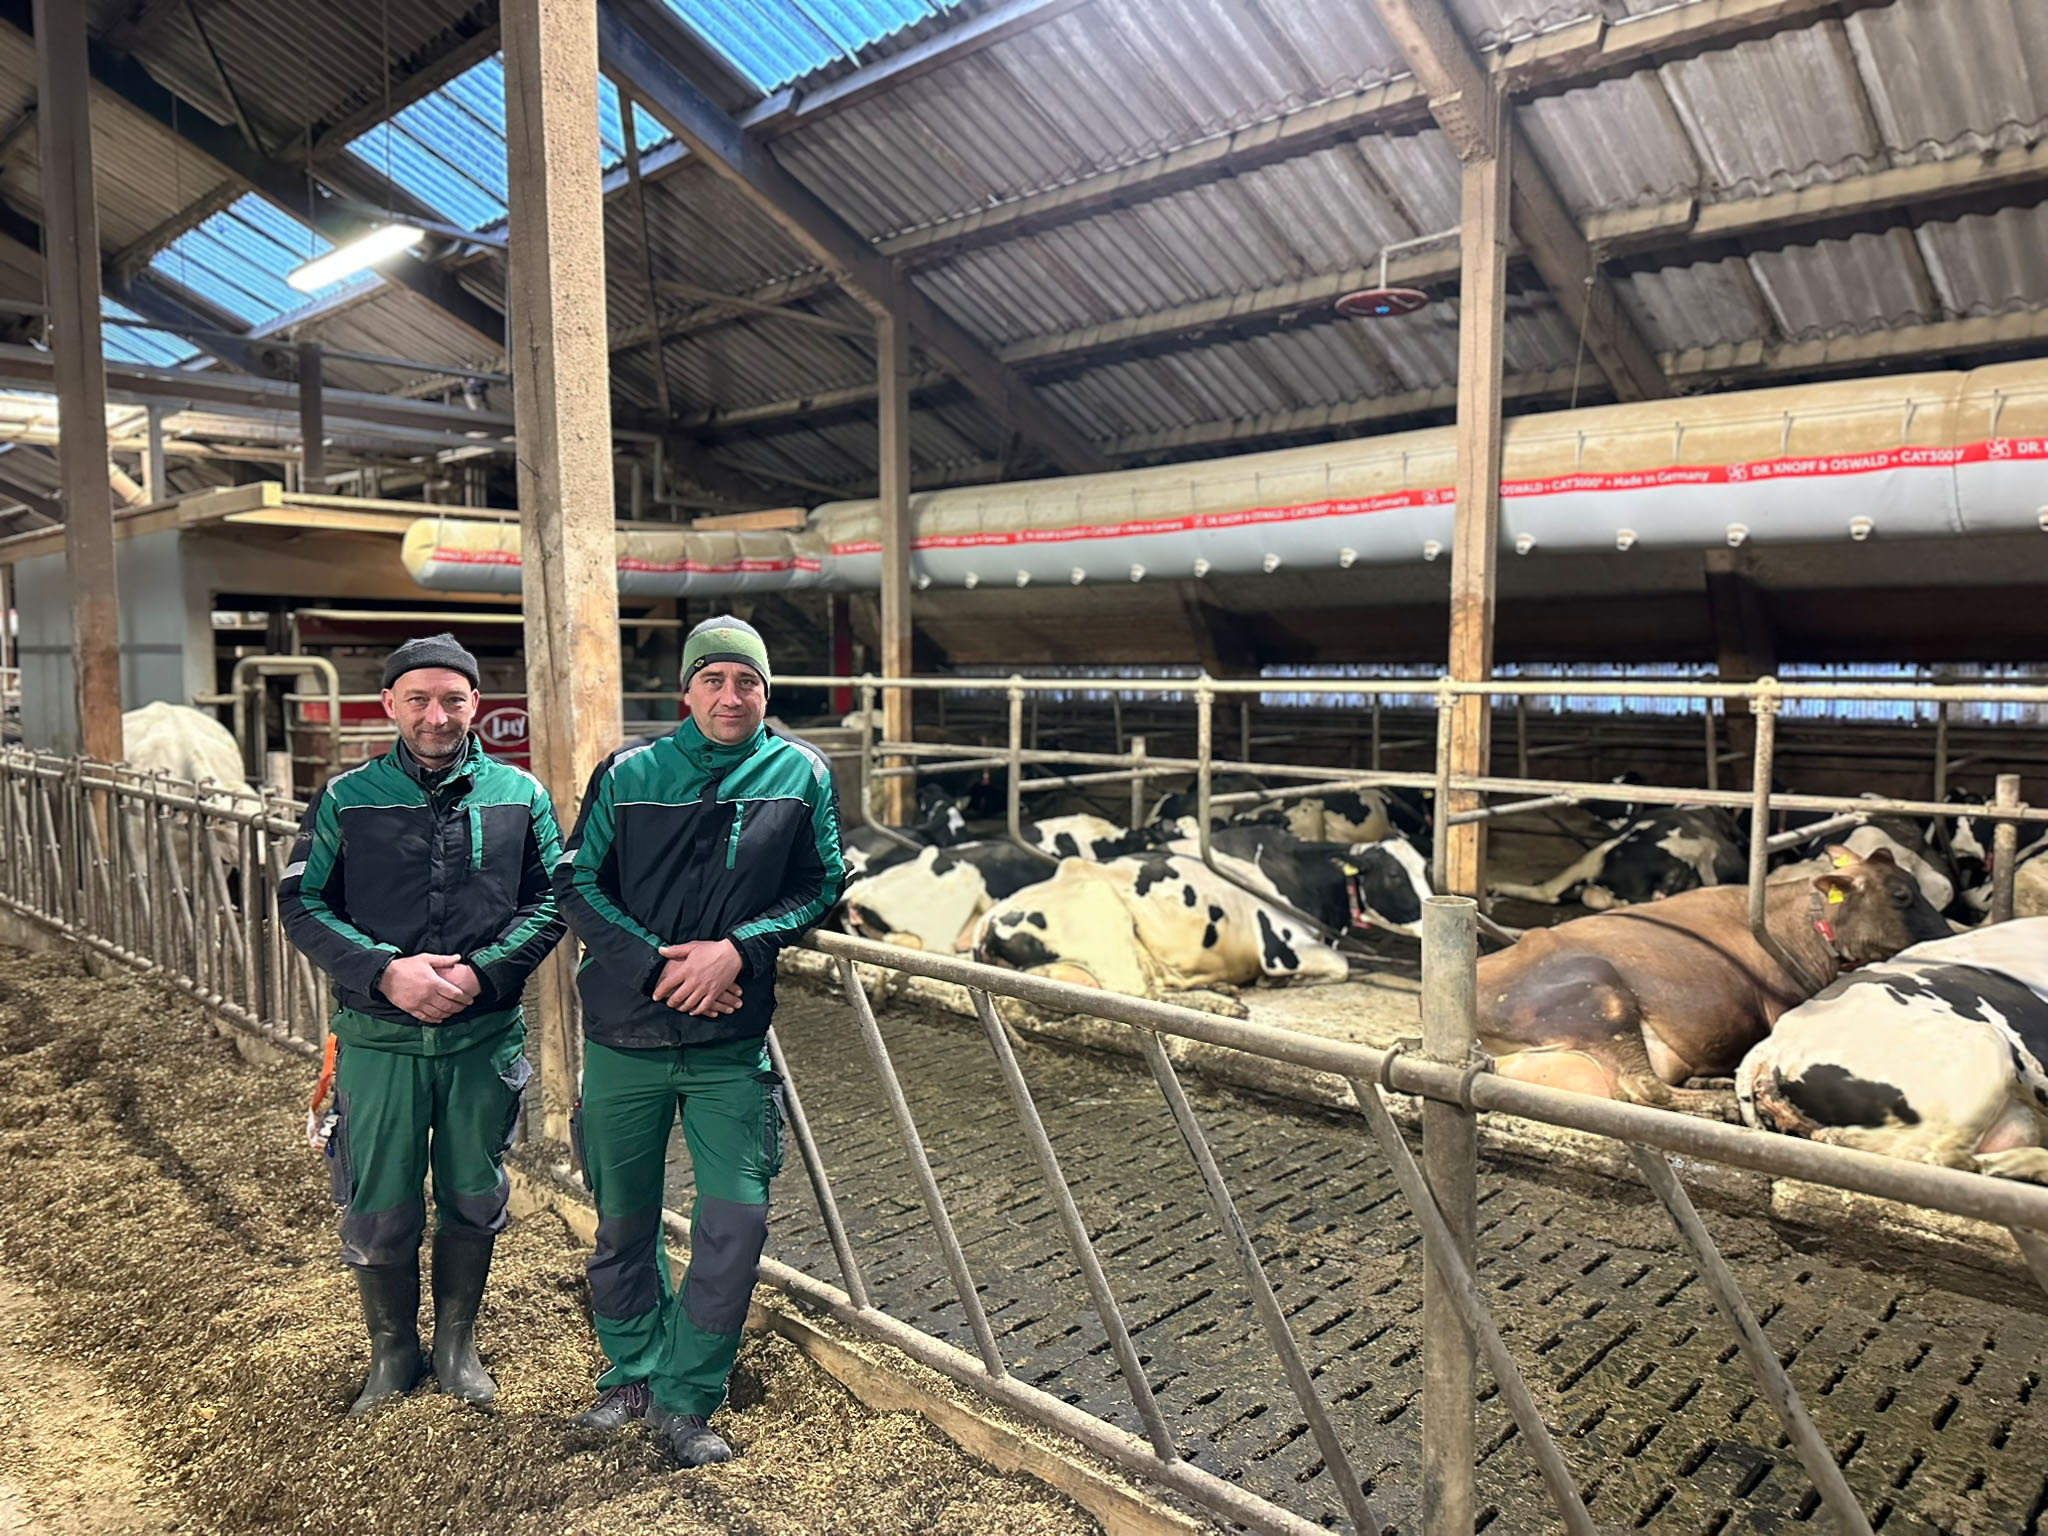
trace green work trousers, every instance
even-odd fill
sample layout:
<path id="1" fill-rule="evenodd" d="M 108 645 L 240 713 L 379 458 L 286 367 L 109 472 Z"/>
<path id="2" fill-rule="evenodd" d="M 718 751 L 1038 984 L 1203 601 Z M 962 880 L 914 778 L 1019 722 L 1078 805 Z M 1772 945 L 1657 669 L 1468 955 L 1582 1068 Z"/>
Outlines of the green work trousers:
<path id="1" fill-rule="evenodd" d="M 595 1249 L 588 1266 L 596 1333 L 609 1363 L 599 1389 L 645 1380 L 656 1403 L 671 1412 L 709 1415 L 724 1399 L 765 1240 L 770 1181 L 781 1167 L 781 1090 L 762 1037 L 695 1046 L 625 1051 L 587 1042 L 578 1115 L 581 1152 L 599 1215 Z M 673 1295 L 661 1224 L 669 1136 L 679 1110 L 696 1185 L 688 1266 L 680 1292 Z"/>
<path id="2" fill-rule="evenodd" d="M 415 1258 L 425 1230 L 424 1184 L 430 1172 L 440 1227 L 496 1234 L 505 1224 L 509 1184 L 503 1165 L 531 1069 L 522 1053 L 524 1025 L 516 1019 L 501 1034 L 448 1055 L 413 1055 L 358 1045 L 340 1047 L 335 1077 L 336 1129 L 329 1144 L 335 1196 L 346 1208 L 341 1223 L 342 1261 L 351 1265 L 382 1266 Z"/>

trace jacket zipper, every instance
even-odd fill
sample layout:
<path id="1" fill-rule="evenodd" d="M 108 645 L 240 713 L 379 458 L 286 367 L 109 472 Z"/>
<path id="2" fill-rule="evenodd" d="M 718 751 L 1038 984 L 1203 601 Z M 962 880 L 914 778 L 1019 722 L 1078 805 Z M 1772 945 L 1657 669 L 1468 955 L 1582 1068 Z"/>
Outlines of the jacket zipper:
<path id="1" fill-rule="evenodd" d="M 736 803 L 728 840 L 725 863 L 726 868 L 731 869 L 735 867 L 737 850 L 741 833 L 744 808 L 744 803 Z"/>
<path id="2" fill-rule="evenodd" d="M 473 803 L 468 807 L 470 838 L 470 868 L 477 871 L 481 868 L 483 860 L 483 829 L 481 807 Z"/>

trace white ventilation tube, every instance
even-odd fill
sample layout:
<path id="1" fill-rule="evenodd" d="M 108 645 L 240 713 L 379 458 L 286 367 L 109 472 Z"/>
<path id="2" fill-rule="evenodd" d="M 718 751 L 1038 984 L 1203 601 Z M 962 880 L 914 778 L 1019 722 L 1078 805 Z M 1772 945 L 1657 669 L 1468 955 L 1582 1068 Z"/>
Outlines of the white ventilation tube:
<path id="1" fill-rule="evenodd" d="M 1956 372 L 1909 375 L 1603 407 L 1517 418 L 1507 424 L 1502 485 L 1502 545 L 1538 560 L 1551 553 L 1953 536 L 2037 530 L 2048 525 L 2048 361 Z M 1124 582 L 1424 561 L 1450 545 L 1455 432 L 1440 428 L 1180 465 L 926 493 L 913 497 L 913 577 L 921 587 Z M 824 504 L 801 533 L 620 532 L 620 591 L 635 596 L 713 595 L 801 587 L 872 591 L 880 586 L 878 504 L 872 500 Z M 404 564 L 422 586 L 441 590 L 518 591 L 519 528 L 447 516 L 416 522 L 404 538 Z"/>

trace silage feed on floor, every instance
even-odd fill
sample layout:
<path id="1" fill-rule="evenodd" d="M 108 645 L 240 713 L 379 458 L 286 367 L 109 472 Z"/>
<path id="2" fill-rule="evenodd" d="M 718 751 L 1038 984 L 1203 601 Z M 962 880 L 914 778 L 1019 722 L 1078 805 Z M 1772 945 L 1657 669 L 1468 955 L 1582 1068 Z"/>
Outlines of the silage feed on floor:
<path id="1" fill-rule="evenodd" d="M 914 1415 L 872 1413 L 779 1336 L 749 1337 L 734 1380 L 734 1405 L 714 1421 L 740 1451 L 734 1463 L 684 1474 L 669 1467 L 642 1430 L 611 1434 L 570 1428 L 602 1366 L 589 1329 L 581 1253 L 556 1217 L 517 1222 L 502 1238 L 479 1333 L 501 1391 L 487 1412 L 425 1390 L 357 1422 L 342 1418 L 367 1361 L 353 1284 L 335 1261 L 334 1220 L 321 1161 L 304 1145 L 302 1104 L 311 1068 L 249 1066 L 190 1003 L 127 974 L 95 981 L 74 956 L 0 950 L 0 1268 L 35 1304 L 21 1340 L 48 1376 L 105 1405 L 110 1432 L 124 1438 L 163 1529 L 194 1532 L 585 1533 L 973 1533 L 1060 1536 L 1099 1528 L 1072 1504 L 1032 1480 L 1001 1475 L 957 1449 Z M 78 1489 L 29 1489 L 26 1499 L 52 1533 L 65 1529 L 58 1506 Z M 0 1398 L 0 1415 L 35 1413 L 36 1393 Z"/>

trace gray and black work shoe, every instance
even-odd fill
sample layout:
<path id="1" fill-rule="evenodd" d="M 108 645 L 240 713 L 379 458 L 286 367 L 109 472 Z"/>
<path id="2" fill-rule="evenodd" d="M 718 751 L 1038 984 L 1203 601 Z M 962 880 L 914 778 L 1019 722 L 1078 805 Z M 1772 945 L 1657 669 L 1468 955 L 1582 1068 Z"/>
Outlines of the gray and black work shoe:
<path id="1" fill-rule="evenodd" d="M 594 1406 L 571 1421 L 575 1427 L 610 1430 L 621 1428 L 626 1423 L 646 1417 L 651 1405 L 650 1389 L 645 1382 L 631 1382 L 605 1389 Z"/>
<path id="2" fill-rule="evenodd" d="M 681 1468 L 692 1468 L 732 1460 L 734 1452 L 726 1440 L 708 1427 L 704 1416 L 695 1414 L 676 1414 L 651 1404 L 646 1415 L 648 1424 L 666 1455 Z"/>

